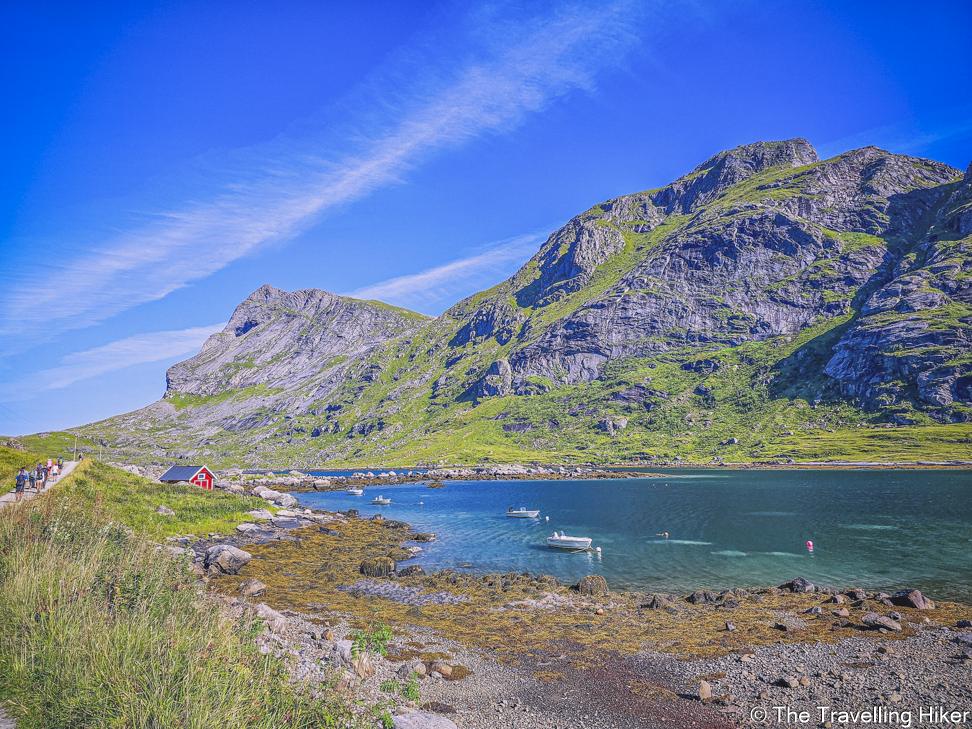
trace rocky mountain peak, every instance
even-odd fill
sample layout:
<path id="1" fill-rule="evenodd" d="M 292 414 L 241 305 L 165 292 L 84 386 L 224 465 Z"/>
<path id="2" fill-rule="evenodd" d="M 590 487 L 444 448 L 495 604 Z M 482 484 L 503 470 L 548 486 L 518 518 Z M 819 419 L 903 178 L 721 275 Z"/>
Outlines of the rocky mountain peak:
<path id="1" fill-rule="evenodd" d="M 798 138 L 790 140 L 773 142 L 758 142 L 722 152 L 708 159 L 693 170 L 653 196 L 653 202 L 668 214 L 687 214 L 713 201 L 735 184 L 774 167 L 791 168 L 799 167 L 820 161 L 816 151 L 805 139 Z"/>
<path id="2" fill-rule="evenodd" d="M 735 177 L 734 183 L 772 167 L 797 167 L 818 162 L 819 158 L 816 151 L 808 141 L 802 138 L 795 138 L 790 140 L 771 142 L 759 142 L 741 146 L 716 154 L 695 168 L 687 177 L 716 170 L 724 177 Z"/>

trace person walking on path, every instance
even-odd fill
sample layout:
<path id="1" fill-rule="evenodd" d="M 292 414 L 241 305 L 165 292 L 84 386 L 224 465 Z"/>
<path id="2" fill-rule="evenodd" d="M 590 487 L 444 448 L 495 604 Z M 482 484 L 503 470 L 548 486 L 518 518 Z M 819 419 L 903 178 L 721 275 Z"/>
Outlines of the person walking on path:
<path id="1" fill-rule="evenodd" d="M 26 488 L 28 488 L 32 490 L 36 490 L 36 485 L 37 477 L 36 468 L 32 468 L 27 474 L 28 483 Z"/>
<path id="2" fill-rule="evenodd" d="M 22 467 L 16 477 L 15 486 L 15 501 L 20 501 L 23 496 L 24 490 L 28 481 L 28 477 L 25 468 Z"/>

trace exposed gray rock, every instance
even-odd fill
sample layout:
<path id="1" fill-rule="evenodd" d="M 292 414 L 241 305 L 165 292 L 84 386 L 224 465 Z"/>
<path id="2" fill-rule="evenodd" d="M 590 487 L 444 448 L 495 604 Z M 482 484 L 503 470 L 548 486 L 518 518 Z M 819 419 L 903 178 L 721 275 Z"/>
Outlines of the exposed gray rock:
<path id="1" fill-rule="evenodd" d="M 236 547 L 229 545 L 220 544 L 209 547 L 205 553 L 204 563 L 207 568 L 215 565 L 223 574 L 235 574 L 251 560 L 252 555 Z"/>
<path id="2" fill-rule="evenodd" d="M 450 720 L 440 715 L 423 712 L 412 713 L 399 715 L 393 717 L 394 729 L 457 729 L 457 725 Z"/>

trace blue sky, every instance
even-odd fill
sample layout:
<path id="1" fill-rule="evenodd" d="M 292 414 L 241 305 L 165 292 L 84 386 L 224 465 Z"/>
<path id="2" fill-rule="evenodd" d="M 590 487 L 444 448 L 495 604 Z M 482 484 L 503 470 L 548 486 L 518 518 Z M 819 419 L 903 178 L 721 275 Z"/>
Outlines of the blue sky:
<path id="1" fill-rule="evenodd" d="M 666 184 L 718 151 L 751 141 L 806 137 L 824 157 L 869 144 L 966 168 L 972 156 L 972 8 L 968 3 L 820 2 L 302 3 L 4 3 L 0 9 L 0 155 L 0 278 L 0 433 L 17 434 L 74 426 L 147 405 L 164 393 L 166 367 L 191 355 L 249 293 L 265 283 L 289 290 L 313 287 L 392 303 L 432 314 L 512 273 L 566 219 L 605 199 Z"/>

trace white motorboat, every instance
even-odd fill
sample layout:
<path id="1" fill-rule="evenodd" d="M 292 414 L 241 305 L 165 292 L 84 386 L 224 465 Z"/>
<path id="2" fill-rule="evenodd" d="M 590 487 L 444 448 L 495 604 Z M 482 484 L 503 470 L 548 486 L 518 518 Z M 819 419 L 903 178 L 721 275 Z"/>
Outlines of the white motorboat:
<path id="1" fill-rule="evenodd" d="M 346 493 L 352 495 L 362 495 L 365 491 L 361 488 L 351 487 L 346 490 Z"/>
<path id="2" fill-rule="evenodd" d="M 383 498 L 380 494 L 378 497 L 372 500 L 371 504 L 376 505 L 388 505 L 392 502 L 390 498 Z"/>
<path id="3" fill-rule="evenodd" d="M 576 550 L 585 550 L 590 548 L 592 542 L 592 538 L 568 536 L 561 531 L 559 534 L 556 532 L 546 539 L 548 547 L 554 548 Z"/>
<path id="4" fill-rule="evenodd" d="M 506 513 L 506 517 L 519 518 L 535 518 L 540 514 L 539 510 L 526 510 L 524 506 L 517 510 L 513 510 L 511 507 Z"/>

